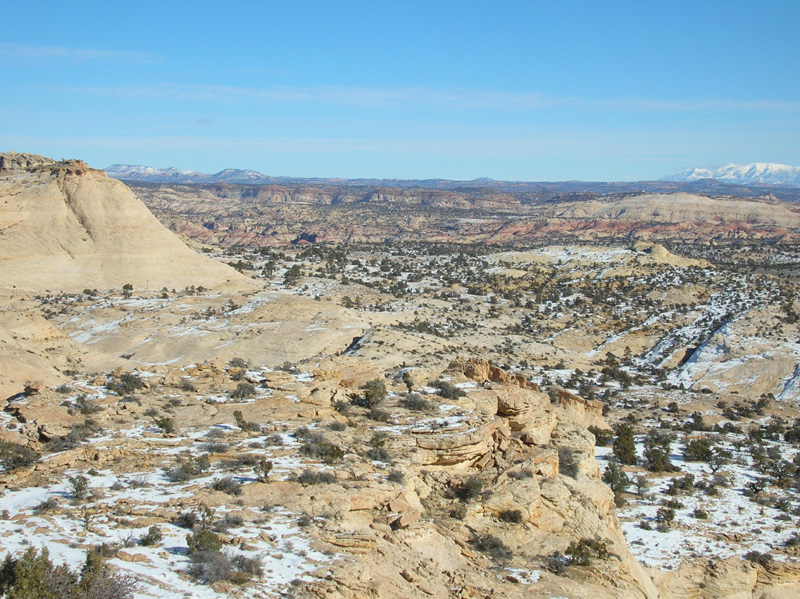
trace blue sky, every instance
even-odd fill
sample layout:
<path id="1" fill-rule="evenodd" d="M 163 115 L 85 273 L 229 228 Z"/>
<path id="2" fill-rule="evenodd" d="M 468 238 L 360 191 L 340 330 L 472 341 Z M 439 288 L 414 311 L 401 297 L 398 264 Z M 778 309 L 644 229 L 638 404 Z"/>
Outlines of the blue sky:
<path id="1" fill-rule="evenodd" d="M 642 180 L 658 178 L 691 167 L 762 161 L 800 165 L 800 1 L 761 2 L 673 2 L 373 1 L 146 2 L 39 2 L 4 5 L 0 29 L 0 151 L 25 151 L 61 158 L 81 158 L 99 169 L 116 162 L 216 172 L 224 168 L 251 168 L 274 176 L 555 180 Z"/>

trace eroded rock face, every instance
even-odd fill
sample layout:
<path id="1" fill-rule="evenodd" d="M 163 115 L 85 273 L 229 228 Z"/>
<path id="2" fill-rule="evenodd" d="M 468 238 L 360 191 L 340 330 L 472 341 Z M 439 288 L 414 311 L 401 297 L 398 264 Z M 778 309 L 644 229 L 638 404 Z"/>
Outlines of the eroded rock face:
<path id="1" fill-rule="evenodd" d="M 19 172 L 33 169 L 44 166 L 54 165 L 56 161 L 42 156 L 24 153 L 10 152 L 6 153 L 0 153 L 0 173 L 6 173 Z"/>
<path id="2" fill-rule="evenodd" d="M 502 369 L 492 365 L 487 361 L 482 358 L 472 358 L 460 358 L 455 360 L 449 365 L 448 370 L 454 372 L 460 373 L 468 378 L 481 383 L 489 381 L 498 383 L 502 385 L 515 385 L 525 389 L 539 391 L 539 385 L 529 382 L 524 376 L 509 373 Z"/>
<path id="3" fill-rule="evenodd" d="M 698 560 L 686 561 L 674 572 L 649 569 L 663 599 L 791 599 L 800 596 L 800 566 L 795 562 L 775 562 L 765 565 L 757 564 L 735 557 L 721 560 Z"/>
<path id="4" fill-rule="evenodd" d="M 0 227 L 5 233 L 0 240 L 0 268 L 3 272 L 3 286 L 29 290 L 80 291 L 87 288 L 109 289 L 131 284 L 136 288 L 181 288 L 191 285 L 214 287 L 227 282 L 248 286 L 248 281 L 232 268 L 194 253 L 156 219 L 125 185 L 78 161 L 56 162 L 39 156 L 9 153 L 0 155 Z"/>

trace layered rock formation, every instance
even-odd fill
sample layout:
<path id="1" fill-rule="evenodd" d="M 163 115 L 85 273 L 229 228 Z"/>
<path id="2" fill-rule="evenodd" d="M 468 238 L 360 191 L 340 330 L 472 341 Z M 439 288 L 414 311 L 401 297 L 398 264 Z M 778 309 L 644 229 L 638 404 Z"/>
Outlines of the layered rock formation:
<path id="1" fill-rule="evenodd" d="M 387 240 L 506 244 L 560 240 L 667 240 L 707 243 L 711 240 L 738 239 L 794 240 L 800 231 L 800 215 L 792 203 L 766 198 L 709 197 L 686 193 L 609 195 L 585 194 L 563 194 L 481 190 L 446 190 L 355 187 L 305 184 L 289 185 L 241 186 L 232 185 L 200 186 L 177 185 L 133 186 L 135 193 L 174 231 L 203 242 L 227 245 L 262 246 L 306 242 L 383 242 Z"/>
<path id="2" fill-rule="evenodd" d="M 39 291 L 80 291 L 87 288 L 119 288 L 130 283 L 135 289 L 182 288 L 189 285 L 211 287 L 227 283 L 248 285 L 248 281 L 231 268 L 196 254 L 160 224 L 126 186 L 79 161 L 56 162 L 46 158 L 29 154 L 7 153 L 0 156 L 0 287 Z"/>

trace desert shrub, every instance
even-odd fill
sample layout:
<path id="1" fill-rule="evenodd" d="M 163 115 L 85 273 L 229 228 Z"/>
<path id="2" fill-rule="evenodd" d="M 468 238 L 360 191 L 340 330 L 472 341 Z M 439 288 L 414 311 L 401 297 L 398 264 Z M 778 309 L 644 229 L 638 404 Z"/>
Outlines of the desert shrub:
<path id="1" fill-rule="evenodd" d="M 257 558 L 249 558 L 245 556 L 239 556 L 231 557 L 217 550 L 218 551 L 200 551 L 192 553 L 189 572 L 193 577 L 206 584 L 211 584 L 222 581 L 228 581 L 237 584 L 244 584 L 254 576 L 263 576 L 263 569 L 260 562 Z"/>
<path id="2" fill-rule="evenodd" d="M 0 595 L 9 599 L 130 599 L 133 595 L 136 585 L 132 577 L 118 574 L 105 564 L 99 554 L 91 550 L 87 553 L 85 561 L 80 573 L 75 573 L 65 564 L 56 566 L 50 559 L 46 547 L 38 551 L 34 548 L 29 548 L 22 556 L 15 558 L 7 555 L 0 569 Z"/>
<path id="3" fill-rule="evenodd" d="M 609 555 L 607 546 L 605 542 L 594 539 L 583 538 L 578 541 L 573 541 L 568 547 L 565 553 L 569 558 L 571 565 L 584 566 L 588 566 L 591 562 L 591 558 L 606 559 Z"/>
<path id="4" fill-rule="evenodd" d="M 431 384 L 437 390 L 437 394 L 446 399 L 451 400 L 456 400 L 466 395 L 466 392 L 452 384 L 446 381 L 437 380 Z"/>
<path id="5" fill-rule="evenodd" d="M 236 389 L 230 393 L 230 397 L 233 399 L 245 399 L 254 397 L 256 394 L 256 389 L 251 383 L 242 381 L 238 383 Z"/>
<path id="6" fill-rule="evenodd" d="M 312 435 L 300 449 L 300 453 L 305 456 L 322 460 L 326 464 L 333 463 L 342 459 L 344 455 L 344 451 L 338 446 L 326 440 L 318 435 Z"/>
<path id="7" fill-rule="evenodd" d="M 237 410 L 233 412 L 233 415 L 237 425 L 242 431 L 247 432 L 255 432 L 260 431 L 260 426 L 256 423 L 250 422 L 245 419 L 241 411 Z"/>
<path id="8" fill-rule="evenodd" d="M 513 555 L 512 551 L 505 544 L 501 539 L 489 534 L 480 534 L 473 537 L 469 542 L 477 550 L 488 555 L 496 561 L 505 561 L 511 559 Z"/>
<path id="9" fill-rule="evenodd" d="M 522 470 L 514 471 L 509 473 L 509 477 L 518 480 L 523 480 L 529 478 L 533 478 L 534 474 L 532 470 L 528 469 L 520 469 Z"/>
<path id="10" fill-rule="evenodd" d="M 800 533 L 795 533 L 785 541 L 785 546 L 790 547 L 796 547 L 800 546 Z"/>
<path id="11" fill-rule="evenodd" d="M 746 553 L 743 557 L 747 560 L 760 565 L 766 565 L 770 564 L 773 560 L 773 556 L 768 553 L 762 553 L 758 551 L 753 550 Z"/>
<path id="12" fill-rule="evenodd" d="M 88 479 L 84 476 L 80 474 L 73 477 L 67 477 L 71 488 L 71 494 L 74 500 L 78 501 L 82 501 L 88 496 L 89 490 Z"/>
<path id="13" fill-rule="evenodd" d="M 567 447 L 558 447 L 559 465 L 559 473 L 574 478 L 579 474 L 579 466 L 574 449 Z"/>
<path id="14" fill-rule="evenodd" d="M 402 484 L 405 480 L 405 476 L 402 471 L 394 469 L 390 471 L 386 477 L 387 481 L 394 483 Z"/>
<path id="15" fill-rule="evenodd" d="M 388 463 L 392 461 L 391 455 L 389 453 L 384 447 L 371 447 L 366 453 L 366 455 L 370 460 L 383 462 Z"/>
<path id="16" fill-rule="evenodd" d="M 180 527 L 188 529 L 192 529 L 201 523 L 201 518 L 196 512 L 192 511 L 186 511 L 179 514 L 174 522 L 174 524 Z"/>
<path id="17" fill-rule="evenodd" d="M 58 437 L 54 438 L 47 443 L 45 447 L 47 452 L 56 452 L 63 451 L 77 447 L 88 438 L 92 435 L 102 430 L 93 419 L 87 419 L 82 423 L 72 425 L 68 434 L 64 437 Z"/>
<path id="18" fill-rule="evenodd" d="M 235 478 L 229 476 L 217 479 L 210 486 L 215 490 L 220 491 L 230 495 L 238 496 L 242 494 L 242 484 L 234 479 Z"/>
<path id="19" fill-rule="evenodd" d="M 351 404 L 343 400 L 338 400 L 333 403 L 333 409 L 339 413 L 346 414 L 349 410 Z"/>
<path id="20" fill-rule="evenodd" d="M 374 408 L 382 402 L 387 396 L 387 390 L 384 382 L 379 379 L 374 379 L 361 386 L 363 394 L 352 394 L 350 397 L 351 404 L 369 409 Z"/>
<path id="21" fill-rule="evenodd" d="M 250 558 L 243 555 L 239 555 L 232 558 L 232 561 L 238 572 L 246 574 L 250 576 L 259 577 L 263 575 L 263 568 L 260 561 L 256 558 Z"/>
<path id="22" fill-rule="evenodd" d="M 239 357 L 234 357 L 228 363 L 229 367 L 235 368 L 239 368 L 244 369 L 248 367 L 248 362 L 243 359 Z"/>
<path id="23" fill-rule="evenodd" d="M 463 503 L 455 503 L 451 508 L 447 514 L 452 518 L 458 520 L 463 520 L 466 518 L 468 510 L 467 505 Z"/>
<path id="24" fill-rule="evenodd" d="M 17 468 L 30 466 L 39 460 L 40 454 L 28 447 L 20 444 L 6 441 L 0 441 L 0 466 L 3 472 L 8 472 Z"/>
<path id="25" fill-rule="evenodd" d="M 267 436 L 264 440 L 264 444 L 266 447 L 275 446 L 282 446 L 284 443 L 283 439 L 281 435 L 276 433 L 277 434 L 272 434 Z"/>
<path id="26" fill-rule="evenodd" d="M 545 567 L 550 573 L 561 576 L 567 573 L 568 569 L 568 560 L 558 552 L 553 555 L 546 558 L 545 563 Z"/>
<path id="27" fill-rule="evenodd" d="M 196 392 L 197 390 L 194 384 L 188 379 L 182 378 L 180 384 L 180 389 L 187 392 Z"/>
<path id="28" fill-rule="evenodd" d="M 694 479 L 694 475 L 690 473 L 680 477 L 674 478 L 671 482 L 666 491 L 667 494 L 675 496 L 683 492 L 687 492 L 691 493 L 695 490 Z"/>
<path id="29" fill-rule="evenodd" d="M 122 373 L 118 378 L 107 383 L 106 387 L 111 391 L 121 396 L 129 394 L 144 387 L 144 383 L 140 377 L 131 373 Z"/>
<path id="30" fill-rule="evenodd" d="M 295 431 L 292 435 L 299 440 L 305 440 L 311 438 L 314 434 L 312 430 L 305 426 L 302 426 Z"/>
<path id="31" fill-rule="evenodd" d="M 298 482 L 304 485 L 331 484 L 336 482 L 336 478 L 334 474 L 330 472 L 321 472 L 308 470 L 304 470 L 301 474 L 297 476 L 297 482 Z"/>
<path id="32" fill-rule="evenodd" d="M 166 471 L 166 477 L 172 482 L 185 482 L 200 475 L 210 467 L 210 462 L 208 456 L 204 454 L 195 459 L 184 460 L 183 458 L 178 458 L 177 463 L 173 467 Z"/>
<path id="33" fill-rule="evenodd" d="M 391 462 L 391 457 L 385 447 L 387 436 L 385 433 L 374 433 L 367 445 L 371 448 L 366 453 L 367 457 L 372 460 L 386 462 Z"/>
<path id="34" fill-rule="evenodd" d="M 187 545 L 191 554 L 211 552 L 216 552 L 220 550 L 222 546 L 222 542 L 217 534 L 212 531 L 205 529 L 195 529 L 192 533 L 186 536 Z"/>
<path id="35" fill-rule="evenodd" d="M 140 543 L 144 546 L 154 546 L 159 544 L 163 539 L 163 535 L 161 531 L 157 525 L 152 525 L 148 530 L 148 532 L 140 538 Z"/>
<path id="36" fill-rule="evenodd" d="M 484 486 L 483 482 L 478 476 L 472 476 L 458 486 L 455 492 L 456 497 L 463 502 L 466 502 L 478 497 L 482 493 Z"/>
<path id="37" fill-rule="evenodd" d="M 418 393 L 410 392 L 399 400 L 400 405 L 411 411 L 428 412 L 433 409 L 433 404 L 424 398 Z"/>
<path id="38" fill-rule="evenodd" d="M 673 436 L 668 433 L 656 429 L 652 429 L 648 434 L 645 439 L 644 455 L 647 468 L 652 472 L 674 472 L 679 470 L 671 461 L 670 457 L 671 445 L 673 441 Z"/>
<path id="39" fill-rule="evenodd" d="M 589 432 L 593 434 L 595 438 L 595 445 L 604 447 L 608 445 L 612 441 L 614 436 L 613 431 L 607 429 L 603 429 L 593 425 L 588 427 Z"/>
<path id="40" fill-rule="evenodd" d="M 75 401 L 74 405 L 78 410 L 80 414 L 85 415 L 89 415 L 101 411 L 102 409 L 100 406 L 90 403 L 86 396 L 87 395 L 80 395 Z"/>
<path id="41" fill-rule="evenodd" d="M 240 527 L 245 523 L 241 516 L 230 514 L 226 514 L 223 518 L 214 523 L 213 530 L 217 532 L 227 532 L 231 528 L 236 528 Z"/>
<path id="42" fill-rule="evenodd" d="M 59 507 L 59 503 L 56 497 L 52 496 L 42 501 L 33 508 L 33 512 L 36 514 L 41 514 L 51 512 Z"/>
<path id="43" fill-rule="evenodd" d="M 381 422 L 385 423 L 391 421 L 391 415 L 387 411 L 377 408 L 372 408 L 367 415 L 368 418 L 377 422 Z"/>
<path id="44" fill-rule="evenodd" d="M 231 448 L 229 444 L 221 442 L 210 442 L 205 444 L 201 445 L 201 450 L 209 454 L 221 453 L 225 453 L 229 452 Z"/>
<path id="45" fill-rule="evenodd" d="M 156 419 L 154 423 L 164 434 L 171 434 L 175 432 L 175 424 L 173 419 L 165 416 L 163 416 Z"/>
<path id="46" fill-rule="evenodd" d="M 683 449 L 683 456 L 686 461 L 703 461 L 707 462 L 711 459 L 713 446 L 708 438 L 702 437 L 704 438 L 693 439 L 689 441 Z"/>
<path id="47" fill-rule="evenodd" d="M 700 508 L 696 508 L 692 513 L 692 516 L 697 519 L 708 519 L 708 512 Z"/>
<path id="48" fill-rule="evenodd" d="M 259 481 L 263 482 L 267 482 L 269 478 L 269 475 L 273 468 L 273 462 L 264 458 L 260 458 L 259 462 L 254 466 L 255 473 Z"/>
<path id="49" fill-rule="evenodd" d="M 656 521 L 660 523 L 667 524 L 674 521 L 675 515 L 675 509 L 668 507 L 662 507 L 657 510 Z"/>
<path id="50" fill-rule="evenodd" d="M 512 523 L 521 523 L 523 520 L 522 511 L 514 509 L 507 509 L 501 511 L 498 516 L 499 520 L 503 522 Z"/>
<path id="51" fill-rule="evenodd" d="M 333 421 L 328 424 L 327 427 L 330 430 L 336 432 L 341 432 L 347 430 L 347 426 L 344 422 Z"/>

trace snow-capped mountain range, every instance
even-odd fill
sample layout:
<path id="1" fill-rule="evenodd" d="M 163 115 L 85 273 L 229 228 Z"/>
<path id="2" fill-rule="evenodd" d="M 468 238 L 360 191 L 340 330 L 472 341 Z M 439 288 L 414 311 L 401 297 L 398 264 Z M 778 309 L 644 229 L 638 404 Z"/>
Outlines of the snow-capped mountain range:
<path id="1" fill-rule="evenodd" d="M 174 168 L 157 168 L 141 165 L 130 165 L 114 164 L 104 169 L 108 176 L 118 179 L 145 182 L 198 183 L 217 183 L 260 184 L 274 182 L 274 178 L 253 170 L 226 169 L 214 174 L 207 174 L 189 170 L 181 170 Z"/>
<path id="2" fill-rule="evenodd" d="M 689 169 L 677 174 L 662 178 L 661 181 L 671 181 L 690 182 L 705 179 L 714 179 L 722 182 L 746 185 L 773 185 L 800 186 L 800 167 L 794 167 L 780 164 L 768 163 L 753 163 L 745 165 L 730 164 L 717 169 L 695 168 Z"/>
<path id="3" fill-rule="evenodd" d="M 288 177 L 272 177 L 254 170 L 226 169 L 214 174 L 209 174 L 173 168 L 156 168 L 148 166 L 115 164 L 104 169 L 111 178 L 142 182 L 198 183 L 267 184 L 290 180 Z M 771 163 L 753 163 L 745 165 L 730 164 L 717 169 L 693 168 L 674 175 L 664 177 L 659 181 L 682 182 L 693 182 L 706 179 L 713 179 L 720 182 L 742 185 L 769 185 L 789 187 L 800 187 L 800 167 L 795 167 Z M 490 179 L 477 179 L 470 182 L 474 185 L 485 185 L 496 183 Z M 354 180 L 349 183 L 361 182 L 373 183 L 378 180 Z M 392 180 L 392 184 L 402 186 L 402 181 Z M 335 180 L 339 183 L 348 183 L 344 180 Z"/>

